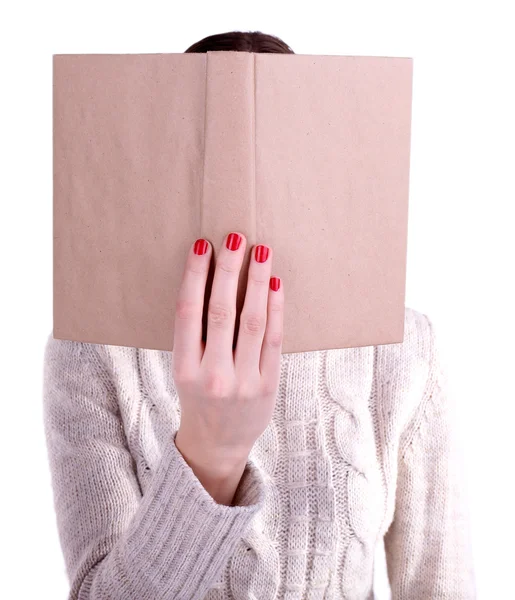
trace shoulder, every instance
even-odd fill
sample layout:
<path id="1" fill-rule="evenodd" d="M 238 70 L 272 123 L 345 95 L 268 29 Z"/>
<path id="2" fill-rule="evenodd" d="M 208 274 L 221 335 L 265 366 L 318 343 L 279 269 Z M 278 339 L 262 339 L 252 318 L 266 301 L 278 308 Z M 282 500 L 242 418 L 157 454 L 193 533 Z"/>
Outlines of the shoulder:
<path id="1" fill-rule="evenodd" d="M 80 364 L 83 364 L 87 360 L 97 356 L 97 345 L 78 341 L 54 337 L 53 329 L 47 336 L 44 346 L 44 361 L 47 366 L 51 366 L 55 368 L 63 368 L 76 370 Z"/>
<path id="2" fill-rule="evenodd" d="M 404 338 L 401 343 L 376 346 L 375 370 L 378 401 L 381 415 L 386 429 L 398 438 L 412 421 L 429 396 L 440 372 L 441 364 L 438 351 L 437 332 L 432 319 L 426 314 L 410 307 L 405 307 Z"/>
<path id="3" fill-rule="evenodd" d="M 378 374 L 383 378 L 382 383 L 387 384 L 393 376 L 410 378 L 410 373 L 423 371 L 429 368 L 435 340 L 434 327 L 431 320 L 426 314 L 409 307 L 405 307 L 404 330 L 404 336 L 403 341 L 399 343 L 380 345 L 376 346 Z"/>
<path id="4" fill-rule="evenodd" d="M 430 317 L 424 313 L 409 307 L 405 307 L 404 330 L 403 342 L 376 346 L 377 356 L 377 366 L 380 371 L 380 376 L 388 378 L 383 382 L 387 384 L 393 375 L 401 379 L 405 377 L 409 379 L 414 375 L 420 376 L 429 374 L 429 370 L 434 361 L 434 356 L 436 349 L 436 336 L 434 323 Z"/>
<path id="5" fill-rule="evenodd" d="M 46 364 L 53 363 L 70 368 L 77 369 L 93 368 L 97 371 L 113 374 L 123 370 L 124 366 L 135 369 L 138 349 L 133 347 L 119 346 L 100 343 L 79 341 L 54 337 L 53 330 L 47 336 L 45 344 L 44 359 Z"/>

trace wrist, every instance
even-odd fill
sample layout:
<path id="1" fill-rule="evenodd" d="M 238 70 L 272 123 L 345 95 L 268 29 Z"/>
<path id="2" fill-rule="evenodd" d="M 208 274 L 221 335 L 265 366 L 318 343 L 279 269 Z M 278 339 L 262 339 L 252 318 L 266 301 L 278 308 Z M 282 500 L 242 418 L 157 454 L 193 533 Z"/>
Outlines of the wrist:
<path id="1" fill-rule="evenodd" d="M 203 487 L 218 504 L 233 506 L 233 500 L 246 466 L 247 458 L 238 460 L 224 461 L 208 453 L 204 447 L 199 453 L 198 446 L 187 443 L 192 438 L 183 438 L 178 431 L 175 437 L 175 445 Z"/>
<path id="2" fill-rule="evenodd" d="M 217 479 L 231 477 L 234 473 L 239 471 L 243 472 L 248 458 L 248 452 L 231 450 L 229 451 L 217 446 L 204 442 L 198 436 L 194 436 L 188 433 L 184 427 L 179 427 L 175 439 L 175 444 L 189 465 L 204 473 L 206 477 Z"/>

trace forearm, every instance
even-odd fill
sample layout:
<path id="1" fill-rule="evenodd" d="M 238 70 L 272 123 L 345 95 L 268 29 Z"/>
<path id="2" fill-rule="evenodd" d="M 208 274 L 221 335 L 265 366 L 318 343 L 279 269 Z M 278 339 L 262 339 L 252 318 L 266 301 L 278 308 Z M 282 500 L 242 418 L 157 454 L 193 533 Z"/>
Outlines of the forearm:
<path id="1" fill-rule="evenodd" d="M 219 504 L 232 506 L 234 497 L 244 471 L 248 457 L 244 456 L 230 459 L 221 457 L 214 452 L 210 452 L 189 435 L 179 428 L 175 440 L 175 445 L 202 485 L 214 500 Z"/>

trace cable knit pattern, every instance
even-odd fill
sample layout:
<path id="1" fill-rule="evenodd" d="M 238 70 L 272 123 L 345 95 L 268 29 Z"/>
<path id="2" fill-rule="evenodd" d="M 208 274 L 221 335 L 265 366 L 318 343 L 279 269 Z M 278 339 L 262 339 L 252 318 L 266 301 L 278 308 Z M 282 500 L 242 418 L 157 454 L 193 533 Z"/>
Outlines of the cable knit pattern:
<path id="1" fill-rule="evenodd" d="M 171 374 L 171 352 L 57 340 L 50 335 L 46 344 L 43 388 L 44 420 L 57 523 L 70 589 L 68 600 L 372 600 L 375 546 L 384 542 L 393 600 L 465 600 L 476 598 L 461 450 L 456 442 L 452 399 L 447 395 L 446 374 L 431 321 L 424 314 L 406 307 L 404 343 L 281 355 L 280 382 L 272 421 L 252 448 L 232 506 L 218 505 L 200 483 L 174 444 L 182 409 Z"/>
<path id="2" fill-rule="evenodd" d="M 333 433 L 337 450 L 344 463 L 343 479 L 345 484 L 340 504 L 345 509 L 347 526 L 342 537 L 342 553 L 340 559 L 339 587 L 342 598 L 367 598 L 370 593 L 373 576 L 373 560 L 378 531 L 385 504 L 385 491 L 382 486 L 381 471 L 377 467 L 373 414 L 369 404 L 375 397 L 373 364 L 374 354 L 372 346 L 350 349 L 345 353 L 331 351 L 327 353 L 326 368 L 326 378 L 331 399 L 337 403 L 338 408 L 334 413 Z"/>

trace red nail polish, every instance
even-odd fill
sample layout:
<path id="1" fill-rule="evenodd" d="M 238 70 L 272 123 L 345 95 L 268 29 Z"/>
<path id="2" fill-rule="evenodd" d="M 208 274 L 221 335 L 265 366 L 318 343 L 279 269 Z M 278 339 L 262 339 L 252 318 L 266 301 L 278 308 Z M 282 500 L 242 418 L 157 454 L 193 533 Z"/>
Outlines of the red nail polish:
<path id="1" fill-rule="evenodd" d="M 269 254 L 269 248 L 263 245 L 259 245 L 255 247 L 255 257 L 256 261 L 262 263 L 266 262 L 267 259 Z"/>
<path id="2" fill-rule="evenodd" d="M 205 239 L 199 238 L 201 239 L 197 239 L 194 245 L 194 253 L 198 255 L 204 255 L 207 251 L 208 247 L 208 243 Z"/>
<path id="3" fill-rule="evenodd" d="M 280 278 L 276 277 L 271 277 L 270 280 L 270 288 L 274 291 L 278 291 L 280 287 Z"/>
<path id="4" fill-rule="evenodd" d="M 242 239 L 240 235 L 236 233 L 230 233 L 226 241 L 226 247 L 231 250 L 233 251 L 238 250 L 239 247 Z"/>

